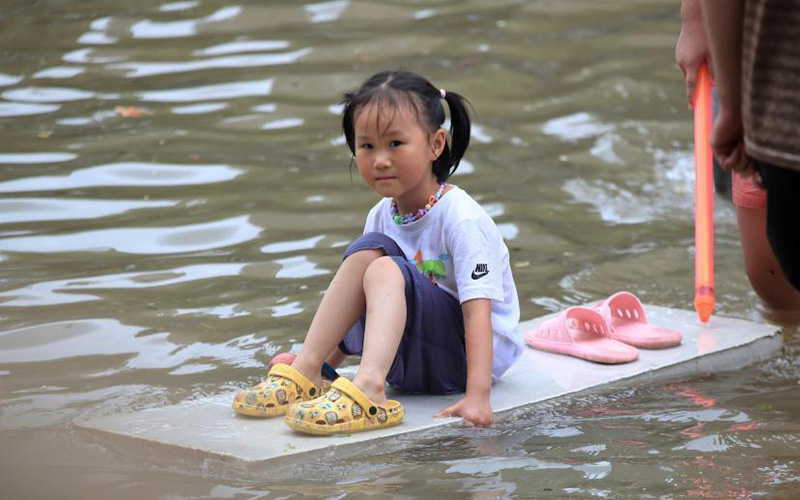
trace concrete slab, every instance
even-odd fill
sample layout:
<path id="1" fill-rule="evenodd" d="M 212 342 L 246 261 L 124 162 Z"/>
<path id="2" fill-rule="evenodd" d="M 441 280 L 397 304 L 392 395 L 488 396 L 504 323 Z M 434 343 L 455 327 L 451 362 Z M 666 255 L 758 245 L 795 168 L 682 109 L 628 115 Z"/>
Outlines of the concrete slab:
<path id="1" fill-rule="evenodd" d="M 270 466 L 297 460 L 299 455 L 312 452 L 329 457 L 386 439 L 460 422 L 457 418 L 433 419 L 432 415 L 457 400 L 458 396 L 397 396 L 406 408 L 407 416 L 403 424 L 393 428 L 363 433 L 322 437 L 301 435 L 290 430 L 280 419 L 250 419 L 236 416 L 230 407 L 233 394 L 223 393 L 212 397 L 185 402 L 172 406 L 75 422 L 78 426 L 119 442 L 159 447 L 161 453 L 197 458 L 207 463 L 208 459 Z M 569 357 L 527 349 L 520 361 L 493 387 L 492 402 L 496 415 L 558 397 L 612 384 L 648 383 L 655 379 L 682 377 L 694 374 L 737 369 L 776 355 L 782 348 L 783 342 L 777 327 L 715 316 L 707 326 L 700 324 L 695 313 L 650 305 L 646 307 L 650 322 L 682 331 L 683 345 L 665 350 L 640 350 L 640 359 L 633 363 L 612 366 L 596 364 Z M 526 331 L 550 316 L 522 323 L 519 329 Z"/>

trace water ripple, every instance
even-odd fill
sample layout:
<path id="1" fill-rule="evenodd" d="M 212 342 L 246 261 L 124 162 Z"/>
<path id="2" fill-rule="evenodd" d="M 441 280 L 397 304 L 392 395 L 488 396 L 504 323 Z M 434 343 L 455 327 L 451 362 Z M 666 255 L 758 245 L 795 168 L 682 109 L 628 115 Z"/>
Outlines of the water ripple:
<path id="1" fill-rule="evenodd" d="M 80 36 L 77 42 L 81 44 L 92 45 L 111 45 L 116 43 L 120 40 L 118 38 L 99 32 L 87 32 Z"/>
<path id="2" fill-rule="evenodd" d="M 320 241 L 324 239 L 325 235 L 318 235 L 306 239 L 271 243 L 262 247 L 261 250 L 264 253 L 279 253 L 313 249 Z"/>
<path id="3" fill-rule="evenodd" d="M 79 89 L 56 87 L 27 87 L 8 90 L 0 94 L 4 99 L 16 101 L 36 103 L 59 103 L 90 99 L 97 95 L 93 92 Z"/>
<path id="4" fill-rule="evenodd" d="M 222 110 L 227 108 L 229 104 L 222 102 L 216 103 L 207 103 L 183 106 L 176 106 L 171 109 L 172 112 L 179 115 L 190 115 L 210 113 Z"/>
<path id="5" fill-rule="evenodd" d="M 580 112 L 571 115 L 550 119 L 543 125 L 542 130 L 544 134 L 554 136 L 566 141 L 572 142 L 587 138 L 601 135 L 613 129 L 611 125 L 605 124 L 597 120 L 597 118 L 590 114 L 585 112 Z"/>
<path id="6" fill-rule="evenodd" d="M 84 219 L 92 219 L 121 214 L 136 209 L 171 207 L 177 205 L 178 201 L 103 200 L 75 199 L 30 198 L 0 199 L 0 224 L 41 221 L 50 221 Z"/>
<path id="7" fill-rule="evenodd" d="M 189 102 L 207 100 L 219 100 L 246 97 L 257 97 L 266 96 L 271 93 L 274 82 L 274 77 L 263 80 L 244 81 L 187 88 L 181 88 L 142 92 L 140 96 L 141 101 L 164 102 Z"/>
<path id="8" fill-rule="evenodd" d="M 261 125 L 261 130 L 276 130 L 292 128 L 300 127 L 304 124 L 304 120 L 299 118 L 286 118 L 267 122 Z"/>
<path id="9" fill-rule="evenodd" d="M 34 152 L 32 153 L 0 153 L 0 164 L 44 164 L 66 162 L 76 159 L 77 155 L 73 153 L 59 152 Z"/>
<path id="10" fill-rule="evenodd" d="M 292 52 L 249 55 L 230 56 L 191 61 L 153 62 L 138 62 L 134 61 L 109 65 L 110 69 L 126 70 L 129 78 L 137 78 L 158 75 L 173 74 L 212 69 L 222 69 L 259 67 L 290 64 L 297 62 L 299 59 L 312 53 L 314 49 L 307 47 Z"/>
<path id="11" fill-rule="evenodd" d="M 166 270 L 125 273 L 42 282 L 0 293 L 0 299 L 8 299 L 0 303 L 0 307 L 20 307 L 43 306 L 99 300 L 99 296 L 87 294 L 86 291 L 95 290 L 124 289 L 146 289 L 229 276 L 239 276 L 247 264 L 217 263 L 219 264 L 197 264 Z"/>
<path id="12" fill-rule="evenodd" d="M 285 49 L 290 46 L 290 42 L 285 40 L 241 40 L 221 44 L 194 51 L 193 54 L 200 56 L 215 56 L 232 54 L 246 52 L 250 52 L 271 51 Z"/>
<path id="13" fill-rule="evenodd" d="M 76 170 L 67 175 L 31 177 L 0 182 L 0 193 L 63 190 L 78 188 L 110 186 L 179 186 L 209 184 L 229 181 L 243 174 L 242 170 L 225 165 L 198 165 L 125 162 L 97 166 Z"/>
<path id="14" fill-rule="evenodd" d="M 249 216 L 240 216 L 217 221 L 172 227 L 119 228 L 87 231 L 63 235 L 53 235 L 7 238 L 0 241 L 0 249 L 11 252 L 40 253 L 74 252 L 78 251 L 93 252 L 114 250 L 121 253 L 140 254 L 169 254 L 204 251 L 237 245 L 257 238 L 263 229 L 249 221 Z"/>
<path id="15" fill-rule="evenodd" d="M 117 52 L 104 52 L 95 48 L 83 48 L 65 53 L 62 59 L 65 62 L 80 64 L 99 64 L 110 63 L 124 60 L 128 57 Z"/>
<path id="16" fill-rule="evenodd" d="M 102 373 L 106 375 L 125 369 L 177 368 L 193 360 L 220 360 L 235 366 L 258 368 L 261 363 L 255 359 L 246 342 L 230 342 L 226 344 L 213 344 L 197 341 L 183 346 L 170 341 L 168 333 L 156 333 L 141 337 L 142 327 L 126 325 L 116 320 L 103 318 L 58 322 L 13 329 L 0 332 L 0 363 L 19 363 L 49 361 L 81 356 L 132 354 L 121 368 Z"/>
<path id="17" fill-rule="evenodd" d="M 210 23 L 229 20 L 239 16 L 242 11 L 242 7 L 238 6 L 230 6 L 218 10 L 207 17 L 198 19 L 162 22 L 158 22 L 145 19 L 134 23 L 130 28 L 130 32 L 133 37 L 139 39 L 161 39 L 191 37 L 197 34 L 198 27 Z"/>
<path id="18" fill-rule="evenodd" d="M 22 81 L 23 77 L 16 75 L 12 75 L 5 73 L 0 73 L 0 87 L 5 86 L 9 86 L 14 85 Z"/>
<path id="19" fill-rule="evenodd" d="M 197 0 L 192 0 L 186 1 L 173 2 L 161 5 L 158 9 L 162 12 L 171 12 L 185 10 L 193 8 L 199 5 L 201 3 Z"/>
<path id="20" fill-rule="evenodd" d="M 85 68 L 72 66 L 54 66 L 56 67 L 47 68 L 39 71 L 34 74 L 32 78 L 36 79 L 40 78 L 63 79 L 72 78 L 85 72 Z"/>
<path id="21" fill-rule="evenodd" d="M 281 269 L 276 273 L 275 277 L 279 279 L 298 279 L 329 274 L 330 271 L 318 268 L 315 263 L 309 261 L 306 256 L 297 256 L 273 261 L 280 265 Z"/>
<path id="22" fill-rule="evenodd" d="M 51 113 L 60 109 L 61 106 L 56 104 L 39 104 L 10 102 L 0 102 L 0 117 L 12 117 L 27 116 Z"/>
<path id="23" fill-rule="evenodd" d="M 310 17 L 311 23 L 321 23 L 332 22 L 336 20 L 340 17 L 350 4 L 350 0 L 335 0 L 331 1 L 306 5 L 304 8 Z"/>

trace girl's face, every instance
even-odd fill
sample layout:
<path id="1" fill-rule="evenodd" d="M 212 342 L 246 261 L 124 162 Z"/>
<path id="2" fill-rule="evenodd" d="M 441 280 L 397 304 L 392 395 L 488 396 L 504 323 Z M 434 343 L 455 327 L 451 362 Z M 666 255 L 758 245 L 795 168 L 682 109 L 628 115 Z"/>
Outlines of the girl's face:
<path id="1" fill-rule="evenodd" d="M 374 105 L 370 104 L 357 112 L 354 124 L 356 154 L 355 155 L 360 174 L 370 188 L 385 197 L 392 197 L 397 201 L 399 210 L 403 213 L 411 212 L 423 207 L 427 203 L 428 197 L 436 191 L 438 183 L 432 169 L 432 163 L 443 151 L 446 135 L 445 130 L 439 129 L 431 134 L 419 124 L 416 113 L 410 106 L 391 107 L 387 105 Z"/>

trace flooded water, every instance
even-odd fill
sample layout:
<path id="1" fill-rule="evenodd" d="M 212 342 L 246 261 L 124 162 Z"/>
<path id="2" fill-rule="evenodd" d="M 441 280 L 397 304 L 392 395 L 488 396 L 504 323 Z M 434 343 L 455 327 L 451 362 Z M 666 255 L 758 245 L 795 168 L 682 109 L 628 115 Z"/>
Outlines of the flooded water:
<path id="1" fill-rule="evenodd" d="M 4 3 L 0 24 L 0 478 L 4 498 L 226 499 L 353 498 L 796 498 L 800 488 L 800 361 L 797 340 L 789 333 L 785 355 L 746 369 L 649 387 L 633 386 L 561 400 L 501 419 L 493 429 L 454 428 L 407 439 L 403 446 L 320 467 L 298 465 L 296 473 L 278 478 L 262 470 L 243 475 L 107 448 L 75 430 L 75 419 L 166 405 L 234 389 L 258 381 L 268 358 L 300 341 L 345 246 L 360 233 L 366 212 L 377 199 L 351 170 L 337 115 L 340 95 L 380 69 L 409 68 L 470 99 L 476 111 L 473 143 L 453 182 L 473 194 L 495 219 L 510 247 L 524 320 L 628 288 L 646 302 L 690 310 L 693 287 L 693 173 L 690 117 L 672 51 L 679 31 L 678 3 L 664 0 L 556 1 L 234 2 L 219 0 L 108 2 L 43 0 Z M 717 313 L 762 322 L 759 304 L 744 275 L 733 208 L 718 201 L 716 211 Z"/>

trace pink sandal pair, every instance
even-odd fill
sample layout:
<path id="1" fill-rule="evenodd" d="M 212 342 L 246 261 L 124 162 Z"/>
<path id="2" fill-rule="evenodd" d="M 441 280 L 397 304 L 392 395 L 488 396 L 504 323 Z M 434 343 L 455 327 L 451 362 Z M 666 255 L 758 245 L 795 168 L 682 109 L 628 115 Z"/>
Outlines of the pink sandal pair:
<path id="1" fill-rule="evenodd" d="M 681 334 L 675 331 L 649 324 L 642 304 L 636 296 L 629 292 L 621 291 L 590 307 L 571 307 L 527 333 L 525 337 L 527 344 L 533 348 L 550 352 L 568 355 L 604 364 L 617 364 L 635 361 L 638 357 L 637 347 L 649 349 L 658 349 L 672 347 L 680 344 L 682 339 Z"/>

